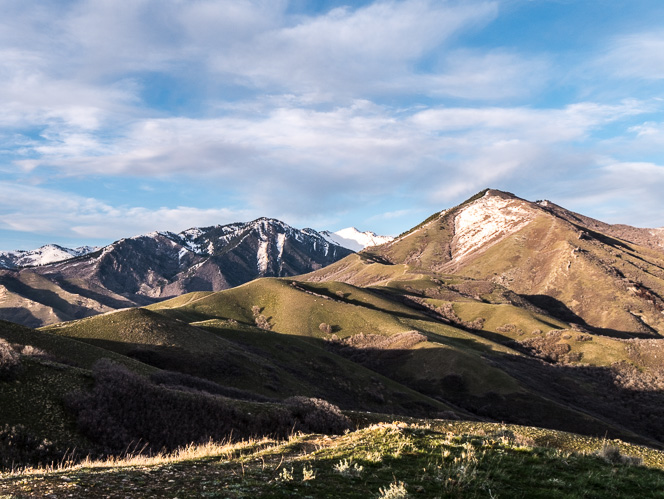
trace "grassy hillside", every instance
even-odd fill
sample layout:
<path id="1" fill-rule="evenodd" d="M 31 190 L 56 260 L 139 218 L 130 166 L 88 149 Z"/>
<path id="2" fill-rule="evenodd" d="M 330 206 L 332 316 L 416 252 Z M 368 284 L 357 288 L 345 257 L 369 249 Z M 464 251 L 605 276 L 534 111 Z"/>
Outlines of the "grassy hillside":
<path id="1" fill-rule="evenodd" d="M 567 320 L 604 329 L 608 335 L 633 332 L 649 334 L 664 329 L 664 322 L 657 297 L 664 289 L 664 257 L 652 250 L 610 238 L 579 238 L 579 230 L 551 216 L 542 216 L 511 238 L 505 239 L 459 267 L 447 270 L 480 280 L 499 275 L 500 282 L 519 294 L 531 297 L 534 303 L 550 308 Z M 648 289 L 655 293 L 651 299 L 642 300 Z"/>
<path id="2" fill-rule="evenodd" d="M 664 455 L 659 452 L 614 441 L 604 441 L 530 428 L 495 424 L 474 424 L 437 421 L 413 421 L 409 423 L 379 423 L 339 436 L 330 437 L 313 434 L 301 434 L 284 441 L 262 440 L 230 445 L 211 445 L 190 448 L 174 455 L 89 463 L 48 473 L 37 471 L 0 477 L 0 493 L 13 497 L 53 495 L 72 497 L 294 497 L 377 497 L 381 498 L 432 497 L 660 497 L 664 482 Z"/>
<path id="3" fill-rule="evenodd" d="M 654 442 L 662 434 L 661 424 L 649 425 L 646 411 L 632 414 L 628 400 L 631 386 L 613 381 L 615 377 L 631 373 L 616 370 L 612 364 L 629 359 L 625 345 L 607 342 L 610 348 L 603 350 L 599 345 L 611 339 L 602 337 L 593 343 L 591 334 L 569 330 L 569 325 L 542 313 L 532 306 L 513 293 L 494 283 L 449 275 L 420 275 L 418 279 L 391 281 L 388 286 L 359 287 L 337 282 L 308 282 L 274 279 L 259 280 L 234 289 L 199 297 L 181 298 L 185 305 L 179 306 L 171 301 L 151 306 L 150 310 L 214 331 L 236 343 L 240 342 L 273 358 L 277 355 L 271 343 L 286 345 L 293 338 L 336 354 L 424 395 L 477 417 L 570 430 L 595 435 L 607 434 L 642 442 Z M 229 323 L 248 328 L 261 320 L 270 332 L 257 333 L 253 345 L 243 340 L 251 335 L 239 331 L 229 334 Z M 615 418 L 609 409 L 611 397 L 622 407 Z M 586 368 L 584 359 L 594 361 L 595 372 Z M 646 406 L 651 408 L 658 398 L 650 394 Z M 545 359 L 555 365 L 532 361 L 533 357 Z M 633 344 L 632 357 L 642 350 Z M 556 369 L 555 363 L 565 363 L 566 369 Z M 551 387 L 546 383 L 552 379 L 556 381 Z M 632 363 L 635 369 L 644 364 Z"/>
<path id="4" fill-rule="evenodd" d="M 224 315 L 229 310 L 236 311 L 235 317 L 242 318 L 251 317 L 251 306 L 242 309 L 236 300 L 215 309 L 209 302 L 215 295 L 209 295 L 198 300 L 178 299 L 185 303 L 184 307 L 162 309 L 165 315 L 144 309 L 131 309 L 77 321 L 50 326 L 43 330 L 69 338 L 74 338 L 138 360 L 149 365 L 207 379 L 222 385 L 277 399 L 298 395 L 322 398 L 346 408 L 370 410 L 387 410 L 404 414 L 419 414 L 448 411 L 452 408 L 443 402 L 433 399 L 329 351 L 319 344 L 313 344 L 293 336 L 275 334 L 232 318 L 224 319 L 215 318 L 189 324 L 167 316 L 172 314 L 200 318 L 203 314 L 200 310 L 209 311 L 204 317 Z"/>

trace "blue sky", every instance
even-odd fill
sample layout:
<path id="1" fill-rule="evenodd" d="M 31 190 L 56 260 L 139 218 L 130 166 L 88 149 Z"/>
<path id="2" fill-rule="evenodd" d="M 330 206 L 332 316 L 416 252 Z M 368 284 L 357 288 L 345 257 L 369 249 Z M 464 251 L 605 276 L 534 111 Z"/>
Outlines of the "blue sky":
<path id="1" fill-rule="evenodd" d="M 51 242 L 67 245 L 100 244 L 154 230 L 178 230 L 270 216 L 298 227 L 335 230 L 350 226 L 395 235 L 486 187 L 505 189 L 527 199 L 546 199 L 608 222 L 650 227 L 664 226 L 664 1 L 532 0 L 433 1 L 177 0 L 0 1 L 0 250 L 29 249 Z"/>

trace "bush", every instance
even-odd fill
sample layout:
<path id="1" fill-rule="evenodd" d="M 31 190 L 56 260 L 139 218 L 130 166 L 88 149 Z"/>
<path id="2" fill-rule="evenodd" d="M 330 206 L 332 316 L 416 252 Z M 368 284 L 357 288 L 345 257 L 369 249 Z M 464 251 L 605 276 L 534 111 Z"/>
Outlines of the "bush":
<path id="1" fill-rule="evenodd" d="M 612 445 L 604 445 L 602 449 L 596 453 L 608 462 L 612 464 L 620 464 L 633 465 L 638 466 L 642 464 L 642 459 L 638 457 L 632 456 L 626 456 L 621 454 L 619 447 Z"/>
<path id="2" fill-rule="evenodd" d="M 295 430 L 306 432 L 340 434 L 351 428 L 351 421 L 344 415 L 343 415 L 338 407 L 326 401 L 321 399 L 297 396 L 286 399 L 285 403 L 296 420 Z"/>
<path id="3" fill-rule="evenodd" d="M 20 356 L 5 339 L 0 338 L 0 381 L 5 381 L 14 379 L 20 370 Z"/>
<path id="4" fill-rule="evenodd" d="M 148 380 L 104 358 L 93 365 L 94 386 L 91 392 L 77 392 L 69 395 L 67 403 L 76 415 L 78 428 L 106 452 L 117 453 L 132 445 L 139 446 L 142 441 L 148 451 L 172 450 L 193 443 L 202 443 L 210 440 L 241 439 L 257 436 L 287 437 L 293 430 L 339 433 L 350 427 L 350 422 L 336 407 L 322 400 L 296 397 L 284 404 L 256 403 L 244 410 L 228 399 L 203 392 L 183 391 L 153 384 Z M 211 388 L 204 380 L 193 381 L 190 377 L 179 376 L 179 381 Z M 165 374 L 157 380 L 172 379 L 173 374 Z"/>
<path id="5" fill-rule="evenodd" d="M 0 469 L 6 470 L 17 469 L 29 466 L 44 466 L 55 462 L 59 462 L 63 457 L 63 453 L 57 450 L 52 443 L 47 440 L 40 439 L 31 434 L 26 428 L 21 425 L 14 426 L 4 425 L 0 430 Z"/>
<path id="6" fill-rule="evenodd" d="M 256 315 L 255 320 L 256 326 L 262 329 L 267 330 L 271 330 L 271 324 L 270 324 L 268 319 L 262 314 L 261 314 L 257 316 Z"/>

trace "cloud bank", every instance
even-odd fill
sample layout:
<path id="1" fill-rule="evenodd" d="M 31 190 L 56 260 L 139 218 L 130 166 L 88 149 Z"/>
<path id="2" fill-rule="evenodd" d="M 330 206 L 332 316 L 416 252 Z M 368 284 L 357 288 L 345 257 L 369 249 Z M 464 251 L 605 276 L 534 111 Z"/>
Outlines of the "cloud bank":
<path id="1" fill-rule="evenodd" d="M 430 213 L 452 205 L 485 187 L 506 188 L 526 197 L 549 197 L 611 222 L 664 225 L 653 213 L 664 206 L 658 193 L 663 162 L 660 149 L 664 127 L 661 92 L 663 39 L 645 15 L 640 31 L 618 19 L 588 47 L 584 37 L 552 43 L 549 50 L 534 49 L 529 39 L 505 38 L 494 33 L 515 29 L 514 15 L 546 5 L 515 1 L 373 1 L 313 7 L 298 2 L 201 0 L 194 2 L 139 0 L 121 4 L 108 0 L 72 0 L 56 3 L 0 1 L 0 214 L 0 231 L 34 233 L 47 239 L 60 236 L 109 240 L 146 231 L 223 223 L 264 215 L 282 218 L 287 222 L 332 229 L 365 223 L 378 232 L 399 233 Z M 139 187 L 162 182 L 174 186 L 162 199 Z M 583 47 L 585 59 L 569 59 Z M 646 209 L 637 205 L 645 199 L 653 204 Z M 568 5 L 570 17 L 581 14 Z"/>

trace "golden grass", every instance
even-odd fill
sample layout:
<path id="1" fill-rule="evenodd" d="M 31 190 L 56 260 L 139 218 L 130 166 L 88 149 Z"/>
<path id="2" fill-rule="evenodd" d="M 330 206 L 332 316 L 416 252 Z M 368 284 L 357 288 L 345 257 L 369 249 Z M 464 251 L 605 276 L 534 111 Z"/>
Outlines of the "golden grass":
<path id="1" fill-rule="evenodd" d="M 3 478 L 21 476 L 28 476 L 40 474 L 99 469 L 156 466 L 203 459 L 218 458 L 222 460 L 230 460 L 244 452 L 274 449 L 285 442 L 264 437 L 259 439 L 250 439 L 232 443 L 228 441 L 220 442 L 209 441 L 203 444 L 192 444 L 172 452 L 149 455 L 139 453 L 141 449 L 136 452 L 127 450 L 125 454 L 118 456 L 111 456 L 101 459 L 93 459 L 89 457 L 79 461 L 74 460 L 71 455 L 63 458 L 60 462 L 41 467 L 33 467 L 15 470 L 0 474 Z M 291 436 L 286 442 L 290 442 L 295 437 Z"/>

